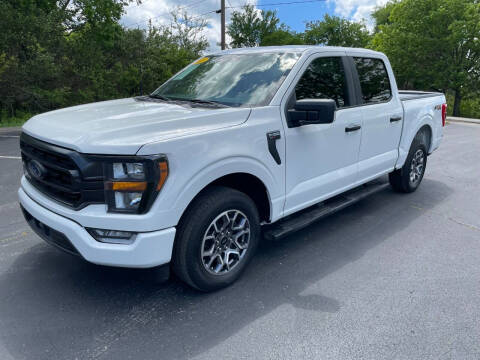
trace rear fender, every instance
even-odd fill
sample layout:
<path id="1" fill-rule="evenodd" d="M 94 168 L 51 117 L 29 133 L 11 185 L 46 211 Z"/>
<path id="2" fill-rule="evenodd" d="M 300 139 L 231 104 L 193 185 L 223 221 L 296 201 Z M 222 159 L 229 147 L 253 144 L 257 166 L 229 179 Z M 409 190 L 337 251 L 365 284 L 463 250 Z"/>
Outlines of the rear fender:
<path id="1" fill-rule="evenodd" d="M 405 124 L 407 128 L 403 130 L 402 137 L 399 148 L 399 157 L 396 164 L 395 168 L 397 169 L 402 168 L 405 162 L 409 152 L 411 146 L 415 137 L 421 128 L 426 125 L 430 128 L 433 137 L 434 122 L 432 114 L 426 114 L 421 118 L 413 124 Z M 429 154 L 431 151 L 429 148 L 428 150 Z"/>

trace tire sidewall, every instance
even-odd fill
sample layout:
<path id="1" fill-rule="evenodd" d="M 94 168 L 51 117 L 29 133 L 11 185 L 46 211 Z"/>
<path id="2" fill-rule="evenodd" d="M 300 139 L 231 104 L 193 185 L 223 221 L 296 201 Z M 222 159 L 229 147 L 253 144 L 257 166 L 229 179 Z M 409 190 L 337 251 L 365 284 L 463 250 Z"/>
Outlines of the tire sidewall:
<path id="1" fill-rule="evenodd" d="M 190 265 L 188 268 L 188 275 L 192 281 L 200 290 L 213 290 L 224 287 L 235 281 L 241 275 L 253 256 L 258 245 L 260 233 L 259 217 L 254 203 L 245 195 L 241 193 L 232 191 L 231 195 L 228 200 L 223 201 L 216 204 L 207 211 L 202 213 L 194 213 L 189 221 L 193 222 L 187 234 L 188 238 L 186 246 L 185 261 Z M 206 230 L 217 216 L 227 210 L 238 210 L 245 214 L 248 219 L 250 226 L 250 233 L 249 246 L 240 263 L 226 274 L 216 275 L 209 273 L 202 263 L 201 252 L 202 241 Z"/>

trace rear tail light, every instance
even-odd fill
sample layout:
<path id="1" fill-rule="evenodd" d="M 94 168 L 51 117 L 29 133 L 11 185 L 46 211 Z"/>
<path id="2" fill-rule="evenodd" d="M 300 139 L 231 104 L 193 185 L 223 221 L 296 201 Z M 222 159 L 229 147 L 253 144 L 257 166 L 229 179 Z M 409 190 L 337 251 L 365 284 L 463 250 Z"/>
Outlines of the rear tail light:
<path id="1" fill-rule="evenodd" d="M 442 109 L 441 107 L 442 113 L 442 125 L 444 128 L 445 124 L 447 115 L 447 104 L 445 103 L 443 104 L 442 105 Z"/>

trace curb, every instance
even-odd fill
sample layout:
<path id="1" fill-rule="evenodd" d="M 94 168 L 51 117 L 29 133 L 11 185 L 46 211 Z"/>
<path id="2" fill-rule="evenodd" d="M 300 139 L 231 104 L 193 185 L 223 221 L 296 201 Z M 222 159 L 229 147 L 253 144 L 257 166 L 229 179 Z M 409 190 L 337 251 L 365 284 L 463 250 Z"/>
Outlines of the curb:
<path id="1" fill-rule="evenodd" d="M 467 123 L 476 124 L 480 125 L 480 119 L 475 119 L 456 117 L 447 117 L 447 121 L 454 123 Z"/>
<path id="2" fill-rule="evenodd" d="M 21 131 L 21 127 L 0 127 L 0 135 L 3 134 L 8 134 L 12 133 L 19 134 Z"/>

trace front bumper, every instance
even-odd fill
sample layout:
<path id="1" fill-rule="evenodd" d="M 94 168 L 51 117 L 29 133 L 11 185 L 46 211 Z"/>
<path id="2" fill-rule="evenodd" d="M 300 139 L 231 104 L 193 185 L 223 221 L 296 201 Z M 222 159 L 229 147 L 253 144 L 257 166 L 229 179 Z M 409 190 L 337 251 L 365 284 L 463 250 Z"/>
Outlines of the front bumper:
<path id="1" fill-rule="evenodd" d="M 134 242 L 130 245 L 101 243 L 97 241 L 87 232 L 85 228 L 72 220 L 57 214 L 40 205 L 27 195 L 21 187 L 18 191 L 20 204 L 29 215 L 38 222 L 45 225 L 57 233 L 62 234 L 70 242 L 74 249 L 73 253 L 78 252 L 82 257 L 88 261 L 96 264 L 121 267 L 144 268 L 154 267 L 160 265 L 170 262 L 171 258 L 176 229 L 173 227 L 162 230 L 147 232 L 141 232 L 137 234 Z M 38 229 L 29 221 L 32 227 L 38 234 Z M 39 234 L 43 238 L 48 241 L 46 237 Z"/>

